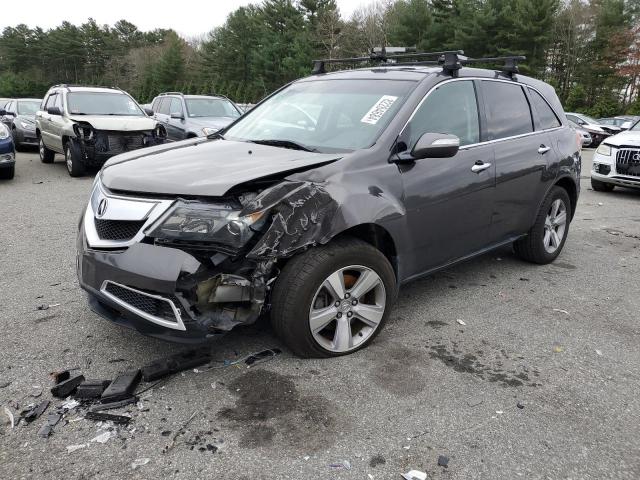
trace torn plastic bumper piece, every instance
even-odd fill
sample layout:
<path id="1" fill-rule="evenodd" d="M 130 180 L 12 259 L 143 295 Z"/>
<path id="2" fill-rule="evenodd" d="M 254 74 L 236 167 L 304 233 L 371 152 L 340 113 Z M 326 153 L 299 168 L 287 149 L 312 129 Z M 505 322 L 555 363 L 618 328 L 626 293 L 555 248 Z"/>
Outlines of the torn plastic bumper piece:
<path id="1" fill-rule="evenodd" d="M 78 386 L 85 380 L 84 376 L 78 375 L 62 382 L 58 384 L 51 388 L 52 395 L 58 398 L 65 398 L 75 391 Z"/>
<path id="2" fill-rule="evenodd" d="M 142 368 L 142 375 L 145 382 L 153 381 L 168 375 L 196 367 L 208 363 L 211 359 L 211 351 L 208 349 L 190 349 L 165 358 L 159 359 L 148 365 Z"/>

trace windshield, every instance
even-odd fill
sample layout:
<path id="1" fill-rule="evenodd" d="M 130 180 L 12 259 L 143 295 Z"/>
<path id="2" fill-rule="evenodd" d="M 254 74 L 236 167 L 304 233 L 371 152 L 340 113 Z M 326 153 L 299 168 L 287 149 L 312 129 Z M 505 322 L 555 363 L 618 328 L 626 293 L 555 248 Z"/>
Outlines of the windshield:
<path id="1" fill-rule="evenodd" d="M 371 147 L 379 135 L 395 115 L 408 94 L 416 84 L 411 81 L 373 80 L 315 80 L 296 83 L 286 88 L 250 111 L 233 126 L 224 133 L 225 137 L 233 140 L 254 141 L 268 140 L 293 142 L 318 151 L 352 150 Z"/>
<path id="2" fill-rule="evenodd" d="M 17 113 L 21 115 L 34 115 L 39 109 L 42 101 L 17 101 Z"/>
<path id="3" fill-rule="evenodd" d="M 598 124 L 600 123 L 596 120 L 588 116 L 582 114 L 578 117 L 590 124 Z"/>
<path id="4" fill-rule="evenodd" d="M 629 129 L 632 131 L 640 131 L 640 121 L 638 121 Z"/>
<path id="5" fill-rule="evenodd" d="M 72 92 L 67 95 L 68 112 L 71 114 L 90 115 L 108 115 L 137 116 L 146 115 L 128 95 L 122 93 L 92 92 Z"/>
<path id="6" fill-rule="evenodd" d="M 189 98 L 185 100 L 189 117 L 231 117 L 236 118 L 241 115 L 229 100 L 218 98 Z"/>

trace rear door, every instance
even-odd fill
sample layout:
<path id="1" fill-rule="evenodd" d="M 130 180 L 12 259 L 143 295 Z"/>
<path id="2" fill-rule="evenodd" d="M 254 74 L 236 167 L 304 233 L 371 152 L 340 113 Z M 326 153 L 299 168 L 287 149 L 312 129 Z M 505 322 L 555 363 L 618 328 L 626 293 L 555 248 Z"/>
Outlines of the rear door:
<path id="1" fill-rule="evenodd" d="M 400 166 L 404 187 L 408 234 L 412 247 L 413 264 L 408 266 L 409 276 L 421 273 L 473 253 L 486 246 L 491 217 L 495 179 L 495 168 L 493 164 L 493 145 L 481 143 L 480 116 L 473 80 L 455 80 L 441 84 L 429 92 L 414 114 L 400 137 L 410 151 L 423 133 L 444 133 L 456 135 L 460 140 L 461 147 L 456 155 L 450 158 L 426 158 Z"/>
<path id="2" fill-rule="evenodd" d="M 526 91 L 522 85 L 509 81 L 481 80 L 477 82 L 481 90 L 487 118 L 487 131 L 495 150 L 496 184 L 495 200 L 490 233 L 491 242 L 496 243 L 527 232 L 531 226 L 532 211 L 538 209 L 548 175 L 548 160 L 556 155 L 548 135 L 544 130 L 535 130 L 531 107 Z"/>
<path id="3" fill-rule="evenodd" d="M 38 124 L 43 142 L 47 147 L 52 149 L 55 142 L 52 133 L 51 115 L 47 112 L 47 108 L 53 107 L 58 96 L 58 92 L 55 91 L 50 93 L 43 103 L 42 110 L 37 113 Z"/>

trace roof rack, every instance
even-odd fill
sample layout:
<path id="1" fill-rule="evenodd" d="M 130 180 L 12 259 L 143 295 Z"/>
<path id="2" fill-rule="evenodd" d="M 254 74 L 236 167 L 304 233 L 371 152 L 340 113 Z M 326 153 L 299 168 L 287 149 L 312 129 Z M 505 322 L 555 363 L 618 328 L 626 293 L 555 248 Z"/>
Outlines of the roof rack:
<path id="1" fill-rule="evenodd" d="M 316 75 L 326 73 L 325 65 L 332 63 L 351 63 L 374 62 L 386 65 L 400 66 L 441 65 L 444 73 L 451 75 L 455 77 L 457 73 L 463 66 L 478 63 L 496 63 L 503 62 L 503 66 L 500 70 L 513 79 L 515 74 L 519 73 L 518 62 L 526 60 L 526 56 L 516 55 L 510 55 L 498 57 L 474 58 L 465 57 L 463 51 L 459 50 L 436 52 L 421 52 L 386 55 L 384 47 L 381 49 L 374 49 L 368 57 L 358 57 L 338 59 L 313 60 L 313 66 L 312 75 Z M 415 59 L 415 61 L 400 62 L 396 62 L 397 59 Z M 429 60 L 418 60 L 425 57 L 436 57 L 435 59 Z"/>
<path id="2" fill-rule="evenodd" d="M 93 85 L 71 84 L 64 83 L 62 84 L 53 85 L 53 86 L 49 88 L 65 88 L 69 89 L 70 88 L 100 88 L 117 90 L 121 91 L 123 90 L 116 86 L 109 86 Z"/>
<path id="3" fill-rule="evenodd" d="M 161 92 L 163 93 L 159 93 L 158 96 L 171 95 L 176 95 L 183 96 L 185 95 L 181 92 Z"/>

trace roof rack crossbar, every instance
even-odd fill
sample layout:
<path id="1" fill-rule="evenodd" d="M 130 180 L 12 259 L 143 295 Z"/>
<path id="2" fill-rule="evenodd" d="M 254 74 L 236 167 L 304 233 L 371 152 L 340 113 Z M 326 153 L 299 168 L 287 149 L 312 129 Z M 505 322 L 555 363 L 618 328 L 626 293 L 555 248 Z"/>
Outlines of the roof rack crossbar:
<path id="1" fill-rule="evenodd" d="M 436 52 L 423 52 L 386 55 L 384 49 L 380 52 L 372 51 L 369 57 L 359 57 L 335 59 L 314 60 L 312 75 L 326 73 L 325 65 L 332 63 L 345 63 L 378 62 L 386 64 L 388 60 L 399 59 L 408 59 L 426 57 L 437 57 L 437 60 L 422 60 L 388 63 L 390 66 L 411 66 L 442 65 L 443 72 L 453 76 L 457 76 L 457 72 L 465 65 L 479 63 L 493 63 L 504 62 L 501 71 L 512 78 L 514 75 L 519 73 L 518 62 L 526 60 L 526 57 L 521 55 L 512 55 L 496 57 L 474 58 L 465 57 L 463 51 L 459 50 Z"/>
<path id="2" fill-rule="evenodd" d="M 380 52 L 372 51 L 369 56 L 347 58 L 327 59 L 313 60 L 313 66 L 312 75 L 326 73 L 325 64 L 342 63 L 380 62 L 385 64 L 388 60 L 427 57 L 438 57 L 449 54 L 463 54 L 462 50 L 452 51 L 428 52 L 416 52 L 387 55 L 384 49 Z"/>

